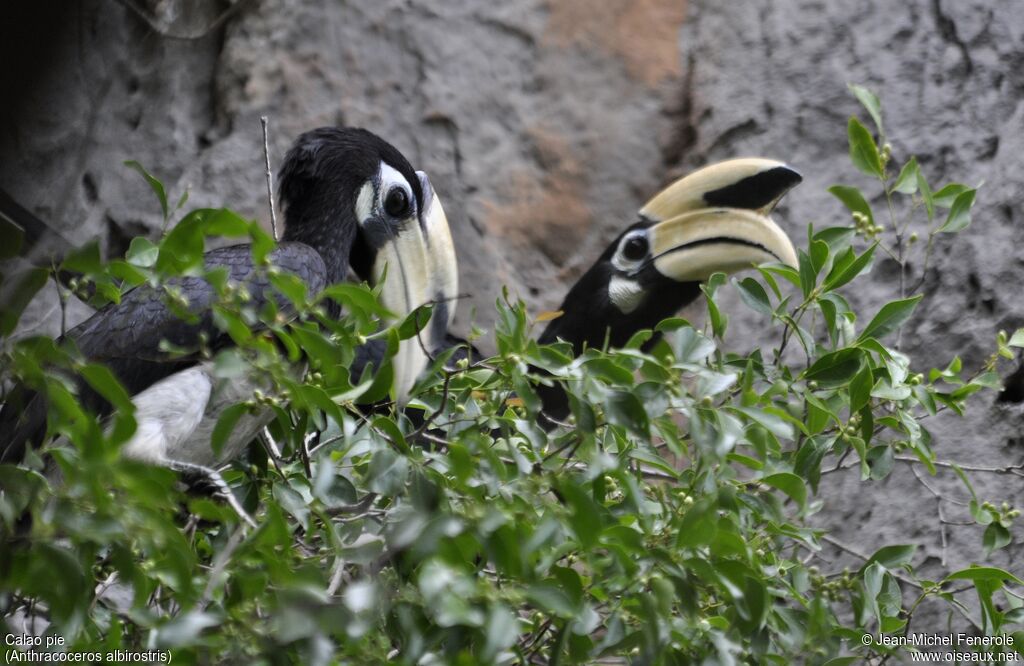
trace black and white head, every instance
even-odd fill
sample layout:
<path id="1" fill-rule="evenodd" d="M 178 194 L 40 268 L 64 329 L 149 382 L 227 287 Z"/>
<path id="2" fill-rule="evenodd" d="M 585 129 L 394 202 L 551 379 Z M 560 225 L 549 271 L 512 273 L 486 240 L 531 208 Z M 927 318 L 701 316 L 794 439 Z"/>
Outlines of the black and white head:
<path id="1" fill-rule="evenodd" d="M 454 300 L 457 290 L 457 266 L 454 247 L 443 207 L 426 174 L 415 170 L 401 152 L 375 134 L 363 129 L 325 127 L 302 134 L 288 153 L 279 176 L 279 197 L 285 212 L 285 232 L 282 240 L 304 242 L 316 248 L 327 263 L 331 283 L 343 280 L 349 267 L 361 278 L 375 285 L 384 280 L 381 290 L 381 303 L 401 318 L 426 303 L 437 303 L 431 320 L 420 339 L 404 341 L 394 361 L 395 373 L 394 396 L 401 403 L 428 360 L 424 350 L 433 350 L 441 345 L 454 312 Z"/>
<path id="2" fill-rule="evenodd" d="M 640 211 L 639 220 L 621 234 L 572 288 L 561 307 L 563 315 L 551 322 L 539 341 L 548 342 L 561 338 L 574 343 L 578 353 L 584 345 L 600 346 L 607 340 L 611 346 L 622 346 L 638 330 L 651 328 L 700 296 L 699 284 L 716 272 L 732 273 L 771 260 L 795 266 L 797 256 L 790 239 L 768 215 L 782 196 L 802 179 L 796 171 L 776 161 L 752 158 L 726 161 L 705 168 L 677 181 L 650 200 Z"/>

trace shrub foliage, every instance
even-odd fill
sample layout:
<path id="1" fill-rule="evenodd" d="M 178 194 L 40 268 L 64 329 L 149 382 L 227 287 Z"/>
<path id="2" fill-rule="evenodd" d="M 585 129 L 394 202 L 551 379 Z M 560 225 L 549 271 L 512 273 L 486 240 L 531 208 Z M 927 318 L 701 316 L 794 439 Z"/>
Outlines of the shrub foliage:
<path id="1" fill-rule="evenodd" d="M 223 501 L 183 489 L 175 472 L 120 458 L 119 447 L 135 428 L 129 397 L 106 369 L 80 357 L 71 343 L 38 336 L 2 342 L 4 375 L 47 394 L 53 443 L 18 465 L 0 466 L 0 605 L 8 634 L 45 633 L 63 637 L 66 651 L 171 650 L 174 663 L 592 663 L 604 658 L 642 664 L 879 662 L 903 648 L 861 643 L 864 633 L 898 636 L 911 632 L 914 612 L 926 597 L 945 601 L 952 615 L 990 636 L 1019 630 L 1022 580 L 1007 570 L 977 564 L 928 581 L 915 572 L 923 558 L 912 545 L 891 544 L 861 556 L 858 569 L 831 570 L 814 557 L 826 544 L 858 553 L 809 520 L 830 498 L 830 471 L 856 466 L 866 494 L 899 463 L 917 466 L 923 474 L 956 474 L 970 493 L 972 518 L 985 528 L 975 561 L 1010 545 L 1014 510 L 975 497 L 970 472 L 943 458 L 926 425 L 939 411 L 961 412 L 977 390 L 998 388 L 997 359 L 1024 345 L 1024 332 L 999 335 L 994 355 L 982 369 L 968 372 L 955 357 L 934 368 L 899 351 L 899 332 L 923 299 L 907 261 L 930 262 L 935 238 L 967 228 L 976 191 L 955 182 L 933 190 L 914 157 L 896 169 L 874 94 L 853 85 L 876 130 L 849 119 L 850 159 L 870 187 L 836 186 L 830 190 L 851 215 L 836 226 L 809 230 L 796 268 L 770 264 L 731 281 L 718 274 L 704 286 L 708 317 L 703 331 L 678 318 L 659 324 L 660 341 L 642 331 L 622 350 L 589 350 L 575 359 L 567 344 L 540 346 L 533 339 L 538 319 L 507 295 L 498 301 L 491 359 L 449 364 L 450 350 L 423 376 L 405 412 L 386 404 L 390 365 L 350 378 L 354 348 L 371 338 L 385 339 L 393 355 L 399 340 L 415 336 L 428 311 L 384 329 L 374 291 L 343 283 L 311 295 L 298 280 L 267 265 L 276 287 L 301 314 L 288 324 L 272 308 L 253 312 L 244 290 L 202 267 L 206 236 L 247 237 L 260 261 L 274 244 L 257 226 L 224 209 L 186 213 L 158 243 L 136 238 L 125 258 L 103 263 L 95 245 L 68 257 L 61 268 L 80 274 L 70 287 L 97 306 L 140 284 L 164 285 L 175 275 L 203 275 L 220 289 L 215 318 L 237 345 L 229 350 L 166 350 L 213 357 L 222 378 L 258 370 L 271 388 L 225 414 L 211 444 L 216 448 L 243 410 L 270 404 L 277 419 L 246 457 L 221 471 L 255 528 Z M 731 350 L 728 320 L 715 298 L 733 288 L 759 319 L 766 347 L 743 354 Z M 884 253 L 900 264 L 899 299 L 858 311 L 844 295 L 870 279 L 871 263 Z M 549 431 L 539 427 L 537 384 L 561 383 L 569 398 L 571 418 Z M 0 316 L 0 333 L 9 336 L 29 298 L 51 273 L 40 268 L 24 276 Z M 77 374 L 119 409 L 106 423 L 82 411 L 70 375 Z M 324 314 L 326 299 L 341 303 L 347 316 L 334 321 Z M 172 215 L 162 185 L 143 171 L 159 196 L 165 219 Z M 181 297 L 166 285 L 169 303 Z"/>

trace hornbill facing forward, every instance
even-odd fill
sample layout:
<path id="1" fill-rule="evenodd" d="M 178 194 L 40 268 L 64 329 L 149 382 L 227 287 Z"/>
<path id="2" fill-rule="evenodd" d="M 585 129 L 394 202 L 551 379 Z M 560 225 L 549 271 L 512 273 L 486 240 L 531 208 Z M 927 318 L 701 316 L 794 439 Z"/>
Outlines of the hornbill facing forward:
<path id="1" fill-rule="evenodd" d="M 279 175 L 279 199 L 285 211 L 285 230 L 281 244 L 268 255 L 271 264 L 302 279 L 311 295 L 346 278 L 350 266 L 359 277 L 375 284 L 387 275 L 381 291 L 381 305 L 401 316 L 426 303 L 437 302 L 430 325 L 417 339 L 403 341 L 395 359 L 393 393 L 400 404 L 427 361 L 424 350 L 440 344 L 450 322 L 457 281 L 454 250 L 444 211 L 425 174 L 415 171 L 400 151 L 367 130 L 322 128 L 302 134 L 288 153 Z M 218 456 L 210 446 L 211 431 L 225 408 L 249 398 L 261 383 L 258 377 L 224 380 L 214 377 L 212 361 L 170 356 L 159 348 L 162 339 L 179 348 L 196 348 L 204 338 L 212 351 L 230 345 L 230 338 L 213 321 L 214 288 L 201 277 L 184 277 L 171 281 L 188 300 L 188 308 L 198 319 L 190 322 L 179 318 L 167 304 L 162 291 L 144 285 L 126 293 L 120 301 L 101 310 L 66 334 L 87 359 L 107 365 L 133 397 L 137 430 L 122 449 L 129 457 L 172 465 L 206 467 L 236 458 L 257 432 L 273 418 L 270 408 L 242 416 Z M 43 396 L 23 390 L 7 400 L 0 415 L 0 462 L 21 460 L 26 443 L 39 443 L 46 431 L 46 404 Z M 271 286 L 266 270 L 254 265 L 250 245 L 234 245 L 205 253 L 206 268 L 226 268 L 231 282 L 247 287 L 255 312 L 272 298 L 286 314 L 290 306 Z M 101 415 L 111 408 L 82 385 L 82 403 Z"/>
<path id="2" fill-rule="evenodd" d="M 561 315 L 550 322 L 537 341 L 543 345 L 561 339 L 572 344 L 576 356 L 586 347 L 621 347 L 639 330 L 653 328 L 663 319 L 674 314 L 700 296 L 700 283 L 716 272 L 731 273 L 770 260 L 796 266 L 796 251 L 786 234 L 767 216 L 786 192 L 801 181 L 799 173 L 777 161 L 749 158 L 725 161 L 706 167 L 677 181 L 655 196 L 639 212 L 639 220 L 617 237 L 596 262 L 572 287 L 560 306 Z M 538 385 L 545 416 L 561 420 L 568 412 L 567 398 L 560 385 Z"/>

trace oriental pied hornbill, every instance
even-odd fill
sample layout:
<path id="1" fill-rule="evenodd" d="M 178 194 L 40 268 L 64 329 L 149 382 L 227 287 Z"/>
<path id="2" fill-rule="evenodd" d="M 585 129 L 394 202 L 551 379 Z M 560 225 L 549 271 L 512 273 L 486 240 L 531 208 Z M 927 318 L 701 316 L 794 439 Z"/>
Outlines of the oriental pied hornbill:
<path id="1" fill-rule="evenodd" d="M 570 290 L 560 308 L 562 314 L 548 325 L 538 340 L 542 345 L 561 339 L 572 344 L 577 356 L 585 347 L 622 346 L 639 330 L 651 328 L 700 296 L 699 284 L 716 272 L 732 273 L 771 260 L 796 266 L 797 256 L 789 237 L 767 216 L 786 192 L 801 181 L 799 173 L 777 161 L 749 158 L 725 161 L 703 168 L 673 183 L 649 201 L 639 212 L 639 220 L 622 233 Z M 561 420 L 568 412 L 567 398 L 560 386 L 538 386 L 546 416 Z"/>
<path id="2" fill-rule="evenodd" d="M 428 359 L 422 349 L 440 345 L 450 322 L 457 281 L 454 250 L 444 211 L 425 174 L 415 170 L 396 148 L 363 129 L 320 128 L 301 135 L 288 153 L 279 174 L 279 199 L 285 211 L 285 230 L 282 241 L 269 257 L 272 264 L 301 278 L 311 294 L 345 279 L 350 266 L 359 277 L 377 284 L 386 273 L 381 293 L 382 305 L 401 316 L 426 303 L 437 302 L 431 323 L 418 339 L 404 341 L 394 360 L 393 395 L 400 404 Z M 270 410 L 244 415 L 217 456 L 210 447 L 211 430 L 226 407 L 252 397 L 253 389 L 261 384 L 258 376 L 228 381 L 214 377 L 212 361 L 170 356 L 159 349 L 163 339 L 180 348 L 195 348 L 203 336 L 212 350 L 230 345 L 230 338 L 215 326 L 211 309 L 216 292 L 204 279 L 186 276 L 174 281 L 199 321 L 188 322 L 176 316 L 160 291 L 143 285 L 125 294 L 120 303 L 104 308 L 67 334 L 86 358 L 106 364 L 133 396 L 137 429 L 122 450 L 130 457 L 184 468 L 206 467 L 235 458 L 272 417 Z M 0 460 L 19 461 L 27 443 L 38 444 L 46 431 L 46 404 L 42 396 L 23 391 L 6 402 L 0 415 Z M 269 299 L 275 299 L 284 314 L 289 312 L 286 301 L 272 289 L 265 271 L 254 266 L 250 245 L 236 245 L 205 253 L 205 266 L 227 268 L 232 282 L 247 286 L 256 312 Z M 83 386 L 82 400 L 101 415 L 111 408 Z"/>

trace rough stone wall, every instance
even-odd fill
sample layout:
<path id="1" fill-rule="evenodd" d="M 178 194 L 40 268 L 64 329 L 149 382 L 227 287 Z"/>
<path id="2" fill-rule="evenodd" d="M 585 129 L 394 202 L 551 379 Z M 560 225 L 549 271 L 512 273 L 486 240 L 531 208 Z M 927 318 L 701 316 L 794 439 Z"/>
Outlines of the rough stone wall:
<path id="1" fill-rule="evenodd" d="M 193 205 L 228 205 L 250 216 L 266 219 L 259 115 L 270 115 L 274 163 L 299 131 L 327 123 L 362 125 L 383 134 L 429 174 L 445 201 L 459 253 L 462 285 L 472 296 L 461 305 L 456 327 L 466 332 L 471 317 L 486 329 L 502 285 L 508 285 L 537 311 L 556 308 L 568 286 L 661 185 L 690 168 L 725 157 L 756 154 L 785 159 L 804 172 L 806 182 L 789 196 L 778 217 L 796 239 L 807 225 L 845 224 L 843 209 L 824 190 L 834 182 L 869 185 L 848 163 L 844 124 L 859 108 L 845 88 L 848 81 L 869 85 L 881 95 L 897 164 L 914 152 L 935 185 L 951 178 L 982 186 L 972 228 L 958 237 L 940 237 L 925 284 L 924 318 L 904 332 L 904 349 L 919 357 L 922 371 L 959 353 L 974 368 L 991 352 L 995 332 L 1024 324 L 1022 184 L 1024 161 L 1024 4 L 1010 0 L 914 0 L 910 2 L 797 0 L 731 2 L 667 0 L 353 1 L 237 0 L 238 5 L 193 0 L 81 0 L 60 13 L 18 9 L 5 25 L 7 101 L 0 108 L 0 185 L 76 244 L 97 236 L 116 254 L 132 235 L 160 228 L 158 209 L 140 178 L 120 163 L 136 158 L 163 179 L 174 197 L 189 186 Z M 830 503 L 821 521 L 846 525 L 841 537 L 869 552 L 878 542 L 918 542 L 933 556 L 924 564 L 966 565 L 959 553 L 978 552 L 981 530 L 953 528 L 943 551 L 935 500 L 904 467 L 886 481 L 865 487 L 849 478 L 846 499 Z M 963 421 L 943 416 L 930 424 L 940 457 L 983 465 L 1005 465 L 1022 460 L 1022 406 L 983 397 Z M 851 295 L 864 307 L 896 295 L 894 264 L 879 260 L 873 285 Z M 738 332 L 759 327 L 729 289 L 725 290 L 737 347 L 762 342 Z M 1004 497 L 1014 476 L 988 476 L 980 494 Z M 226 9 L 233 13 L 201 39 L 175 39 L 159 33 L 200 33 Z M 946 475 L 931 485 L 957 498 L 965 495 Z M 946 505 L 946 519 L 962 519 L 962 507 Z M 1019 567 L 1003 552 L 995 563 Z M 699 304 L 686 314 L 700 319 Z"/>
<path id="2" fill-rule="evenodd" d="M 805 0 L 743 3 L 692 2 L 680 37 L 691 83 L 686 122 L 694 132 L 682 163 L 695 165 L 739 154 L 763 154 L 787 159 L 805 174 L 805 182 L 787 198 L 782 218 L 792 234 L 801 235 L 804 226 L 844 223 L 842 208 L 825 190 L 835 182 L 870 188 L 872 184 L 849 164 L 844 126 L 851 113 L 870 121 L 846 88 L 847 81 L 867 85 L 881 95 L 886 125 L 897 167 L 914 153 L 935 187 L 953 180 L 981 186 L 971 228 L 957 236 L 938 236 L 917 319 L 903 332 L 903 348 L 915 359 L 916 371 L 943 366 L 958 353 L 968 368 L 977 369 L 993 349 L 997 330 L 1012 331 L 1024 323 L 1024 253 L 1020 250 L 1024 235 L 1024 133 L 1024 3 L 934 0 L 895 4 L 882 1 L 839 3 Z M 927 554 L 921 565 L 926 575 L 969 565 L 979 550 L 982 528 L 942 527 L 940 521 L 971 521 L 965 506 L 937 499 L 906 465 L 900 465 L 886 481 L 861 485 L 856 469 L 848 472 L 820 518 L 822 525 L 842 526 L 836 536 L 868 553 L 882 543 L 915 543 Z M 997 403 L 992 392 L 979 397 L 963 419 L 946 414 L 925 421 L 940 459 L 998 468 L 1024 461 L 1024 411 L 1021 404 Z M 899 295 L 896 262 L 877 260 L 872 282 L 846 294 L 868 314 Z M 979 497 L 1024 499 L 1019 476 L 976 474 Z M 965 500 L 970 497 L 948 469 L 936 478 L 923 481 L 946 497 Z M 728 297 L 736 329 L 755 327 L 734 293 Z M 992 563 L 1020 572 L 1021 563 L 1010 549 L 996 554 Z M 911 253 L 911 282 L 922 274 L 922 246 Z M 921 631 L 946 625 L 925 608 Z M 884 211 L 884 199 L 874 202 L 876 211 Z"/>

